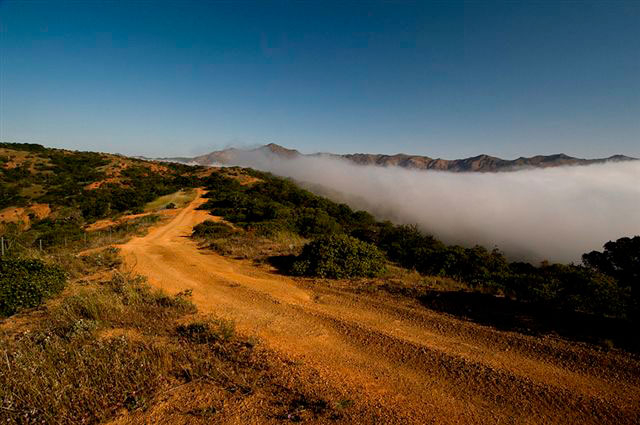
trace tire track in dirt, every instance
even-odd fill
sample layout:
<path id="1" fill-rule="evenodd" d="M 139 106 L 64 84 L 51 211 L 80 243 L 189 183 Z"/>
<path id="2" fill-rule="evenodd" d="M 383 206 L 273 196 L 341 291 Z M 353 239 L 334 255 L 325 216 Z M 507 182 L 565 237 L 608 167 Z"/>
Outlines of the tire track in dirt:
<path id="1" fill-rule="evenodd" d="M 360 423 L 637 423 L 640 419 L 639 361 L 622 353 L 601 353 L 587 346 L 575 346 L 564 341 L 542 339 L 493 329 L 427 310 L 417 304 L 373 295 L 357 295 L 321 287 L 304 287 L 293 280 L 255 267 L 246 261 L 231 260 L 201 249 L 188 237 L 194 225 L 210 217 L 207 212 L 195 209 L 205 200 L 198 198 L 169 222 L 121 246 L 126 263 L 137 272 L 147 276 L 151 284 L 171 293 L 192 289 L 194 302 L 202 312 L 234 320 L 241 332 L 257 336 L 265 347 L 292 361 L 301 374 L 309 376 L 309 385 L 317 391 L 324 386 L 352 400 L 365 412 Z"/>
<path id="2" fill-rule="evenodd" d="M 611 352 L 596 350 L 586 344 L 556 338 L 531 336 L 509 331 L 497 331 L 489 327 L 462 320 L 449 315 L 423 308 L 412 300 L 394 298 L 384 299 L 377 297 L 356 295 L 352 292 L 329 288 L 315 288 L 316 299 L 324 300 L 328 296 L 338 299 L 344 304 L 349 304 L 350 311 L 356 311 L 363 305 L 392 321 L 399 316 L 403 318 L 402 325 L 409 326 L 405 333 L 406 337 L 410 339 L 412 334 L 430 332 L 432 338 L 442 337 L 452 341 L 460 348 L 467 347 L 478 353 L 491 354 L 497 357 L 498 353 L 517 355 L 520 361 L 526 361 L 527 357 L 532 361 L 559 368 L 564 372 L 571 371 L 579 374 L 589 367 L 590 374 L 619 386 L 621 379 L 632 386 L 625 391 L 640 389 L 640 371 L 637 359 L 624 352 Z M 510 358 L 503 367 L 509 367 Z M 451 335 L 455 335 L 454 340 L 447 337 Z M 601 379 L 596 384 L 602 385 Z M 550 370 L 544 370 L 547 375 Z"/>
<path id="3" fill-rule="evenodd" d="M 505 369 L 498 368 L 470 359 L 466 356 L 451 354 L 449 351 L 400 339 L 355 323 L 342 321 L 331 317 L 326 317 L 324 322 L 329 323 L 354 345 L 359 345 L 377 358 L 385 357 L 414 372 L 418 372 L 442 382 L 441 387 L 460 394 L 464 393 L 468 398 L 482 399 L 483 404 L 499 406 L 512 417 L 523 415 L 535 419 L 536 423 L 546 423 L 552 421 L 557 411 L 567 409 L 564 420 L 571 423 L 591 421 L 597 418 L 600 422 L 605 418 L 620 423 L 638 423 L 637 405 L 623 407 L 597 397 L 570 390 L 563 385 L 545 384 Z M 517 406 L 517 410 L 510 410 Z"/>

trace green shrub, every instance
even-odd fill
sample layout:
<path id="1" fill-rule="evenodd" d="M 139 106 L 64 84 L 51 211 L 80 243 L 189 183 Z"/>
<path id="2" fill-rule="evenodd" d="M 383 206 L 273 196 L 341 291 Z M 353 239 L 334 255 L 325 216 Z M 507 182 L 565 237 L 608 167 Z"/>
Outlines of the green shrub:
<path id="1" fill-rule="evenodd" d="M 316 276 L 326 278 L 375 277 L 385 272 L 385 263 L 383 253 L 375 246 L 346 235 L 331 235 L 313 241 L 305 246 L 301 254 L 294 262 L 291 270 L 294 275 Z"/>
<path id="2" fill-rule="evenodd" d="M 222 341 L 228 341 L 235 335 L 235 328 L 233 322 L 219 320 L 206 322 L 195 322 L 187 324 L 177 325 L 176 330 L 177 334 L 182 338 L 194 343 L 208 343 Z"/>
<path id="3" fill-rule="evenodd" d="M 24 203 L 25 199 L 24 197 L 20 196 L 20 192 L 17 187 L 8 185 L 0 181 L 0 209 L 3 209 L 7 207 L 12 206 L 20 205 Z"/>
<path id="4" fill-rule="evenodd" d="M 503 286 L 506 293 L 522 301 L 533 302 L 568 311 L 578 311 L 603 315 L 623 317 L 628 303 L 628 290 L 618 287 L 614 279 L 606 275 L 582 266 L 557 264 L 549 264 L 545 262 L 539 267 L 535 267 L 527 263 L 510 263 L 510 275 L 505 277 Z"/>
<path id="5" fill-rule="evenodd" d="M 58 267 L 48 265 L 38 260 L 30 260 L 10 259 L 8 260 L 0 260 L 0 316 L 8 316 L 23 308 L 34 307 L 40 304 L 45 299 L 61 291 L 66 283 L 66 273 Z"/>
<path id="6" fill-rule="evenodd" d="M 228 236 L 234 232 L 233 228 L 227 224 L 222 222 L 216 222 L 211 220 L 207 220 L 195 226 L 193 231 L 192 236 L 196 237 L 211 238 L 223 238 Z"/>

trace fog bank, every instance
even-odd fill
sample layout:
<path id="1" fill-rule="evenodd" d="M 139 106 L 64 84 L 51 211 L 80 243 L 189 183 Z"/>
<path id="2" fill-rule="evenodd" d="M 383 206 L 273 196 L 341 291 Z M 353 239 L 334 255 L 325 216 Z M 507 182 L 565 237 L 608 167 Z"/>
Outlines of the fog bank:
<path id="1" fill-rule="evenodd" d="M 253 151 L 239 155 L 233 160 L 234 164 L 251 167 L 295 179 L 311 190 L 357 209 L 366 209 L 380 219 L 389 219 L 398 223 L 415 223 L 423 230 L 450 244 L 497 246 L 511 259 L 523 259 L 535 262 L 545 259 L 560 262 L 579 262 L 582 253 L 601 248 L 603 243 L 620 237 L 640 234 L 640 161 L 635 161 L 493 173 L 457 173 L 357 165 L 342 159 L 319 157 L 300 157 L 296 159 L 285 159 L 271 154 Z"/>

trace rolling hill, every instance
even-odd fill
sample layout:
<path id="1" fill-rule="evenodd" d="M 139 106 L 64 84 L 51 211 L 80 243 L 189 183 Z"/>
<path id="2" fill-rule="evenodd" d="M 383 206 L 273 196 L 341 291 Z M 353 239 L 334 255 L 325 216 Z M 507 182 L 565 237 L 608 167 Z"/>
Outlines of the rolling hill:
<path id="1" fill-rule="evenodd" d="M 638 359 L 636 269 L 640 237 L 622 238 L 584 256 L 585 265 L 511 262 L 497 249 L 448 245 L 410 225 L 397 225 L 306 191 L 292 181 L 252 169 L 235 167 L 202 167 L 146 161 L 110 154 L 50 149 L 36 144 L 0 144 L 0 349 L 0 407 L 6 423 L 264 423 L 297 422 L 325 424 L 378 423 L 392 424 L 559 423 L 636 424 L 639 418 L 640 370 Z M 295 157 L 300 153 L 274 145 L 261 148 L 279 156 Z"/>

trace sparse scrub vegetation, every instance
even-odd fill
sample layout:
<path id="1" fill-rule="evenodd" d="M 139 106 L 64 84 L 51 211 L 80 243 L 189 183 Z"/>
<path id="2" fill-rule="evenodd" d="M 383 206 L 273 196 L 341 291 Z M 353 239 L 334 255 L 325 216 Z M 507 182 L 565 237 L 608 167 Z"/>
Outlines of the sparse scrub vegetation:
<path id="1" fill-rule="evenodd" d="M 200 181 L 194 174 L 201 168 L 177 164 L 165 164 L 160 168 L 144 161 L 90 152 L 78 152 L 44 148 L 39 145 L 2 143 L 0 147 L 5 166 L 0 166 L 0 209 L 9 206 L 23 206 L 34 202 L 50 204 L 53 208 L 69 207 L 80 211 L 82 217 L 86 222 L 126 212 L 141 211 L 150 202 L 163 195 L 171 194 L 185 188 L 195 187 Z M 5 165 L 13 159 L 17 161 L 11 168 Z M 23 152 L 28 152 L 28 161 Z M 29 192 L 33 196 L 24 196 Z M 37 187 L 35 191 L 28 190 Z"/>
<path id="2" fill-rule="evenodd" d="M 247 230 L 233 227 L 227 223 L 207 220 L 193 227 L 192 237 L 199 239 L 211 249 L 223 255 L 241 259 L 249 259 L 259 262 L 264 262 L 270 258 L 298 254 L 307 240 L 289 230 L 283 230 L 264 232 L 256 227 L 252 227 Z"/>
<path id="3" fill-rule="evenodd" d="M 160 336 L 172 334 L 171 321 L 194 310 L 193 306 L 177 298 L 172 299 L 151 290 L 138 279 L 116 276 L 114 280 L 96 288 L 84 289 L 77 294 L 66 298 L 48 313 L 49 320 L 39 323 L 36 330 L 17 336 L 11 341 L 4 337 L 2 353 L 6 360 L 0 367 L 0 406 L 8 423 L 95 423 L 109 418 L 120 408 L 136 409 L 144 400 L 148 402 L 155 391 L 195 359 L 187 347 L 176 346 L 171 349 L 163 347 L 152 340 L 132 338 L 122 331 L 118 336 L 99 336 L 110 329 L 134 329 L 145 334 Z"/>
<path id="4" fill-rule="evenodd" d="M 116 269 L 121 262 L 116 248 L 109 248 L 86 255 L 78 256 L 77 251 L 84 249 L 97 248 L 111 244 L 124 242 L 134 235 L 140 235 L 152 224 L 158 221 L 158 216 L 149 215 L 99 231 L 85 232 L 72 217 L 51 220 L 47 219 L 39 221 L 28 230 L 22 230 L 14 223 L 6 225 L 2 234 L 6 241 L 12 241 L 5 249 L 5 256 L 0 259 L 0 316 L 9 316 L 25 308 L 36 307 L 48 298 L 59 293 L 64 287 L 67 278 L 76 278 L 99 269 Z"/>
<path id="5" fill-rule="evenodd" d="M 209 248 L 219 253 L 233 258 L 244 259 L 249 259 L 259 262 L 264 262 L 275 257 L 291 256 L 299 253 L 303 245 L 306 240 L 289 232 L 283 232 L 269 236 L 271 237 L 262 236 L 250 231 L 237 231 L 224 238 L 205 239 Z"/>
<path id="6" fill-rule="evenodd" d="M 199 344 L 206 343 L 224 342 L 232 339 L 235 335 L 235 331 L 233 322 L 221 320 L 216 321 L 194 322 L 177 326 L 176 331 L 179 336 L 191 342 L 194 342 Z"/>
<path id="7" fill-rule="evenodd" d="M 64 210 L 55 218 L 49 218 L 37 221 L 28 229 L 23 231 L 17 223 L 7 223 L 0 231 L 0 235 L 4 237 L 7 244 L 12 241 L 5 251 L 5 256 L 13 258 L 34 257 L 41 257 L 45 254 L 60 257 L 79 250 L 95 248 L 115 243 L 123 243 L 132 236 L 140 236 L 152 225 L 160 221 L 160 216 L 151 214 L 114 224 L 97 230 L 89 231 L 80 225 L 83 219 L 76 217 L 74 209 L 66 209 L 73 214 L 64 216 Z"/>
<path id="8" fill-rule="evenodd" d="M 110 270 L 116 268 L 122 264 L 122 261 L 119 255 L 119 249 L 113 247 L 109 247 L 100 251 L 85 255 L 80 256 L 80 258 L 89 271 L 101 269 L 106 269 Z"/>

